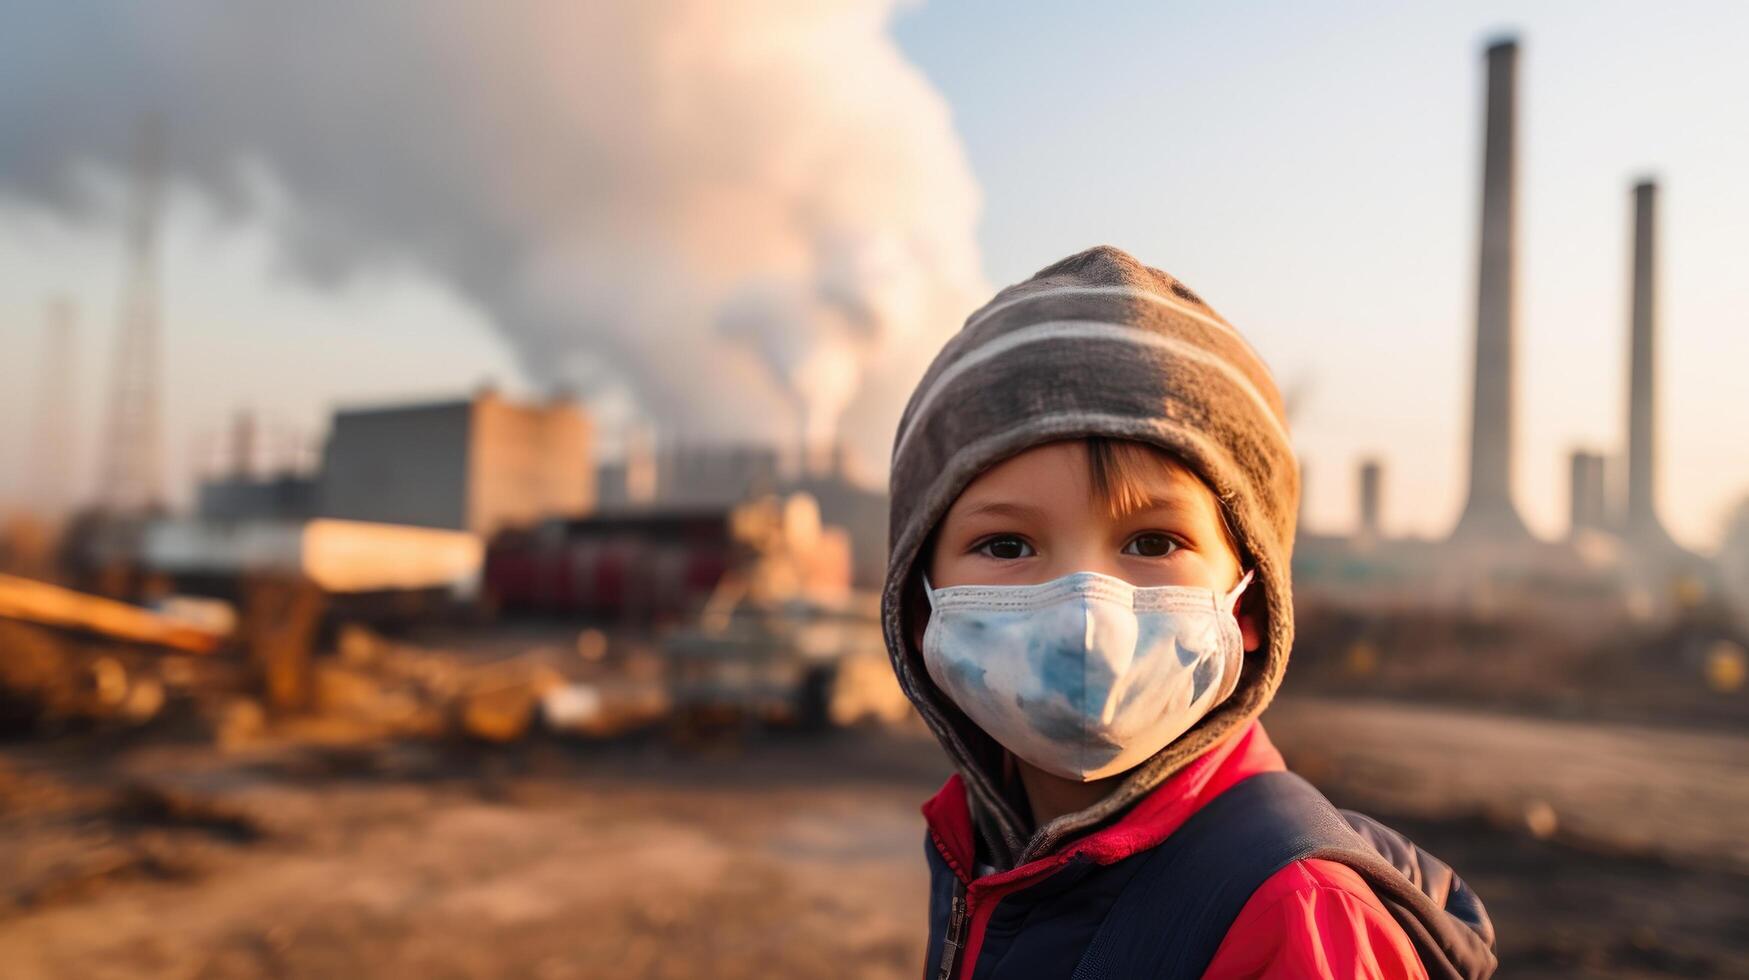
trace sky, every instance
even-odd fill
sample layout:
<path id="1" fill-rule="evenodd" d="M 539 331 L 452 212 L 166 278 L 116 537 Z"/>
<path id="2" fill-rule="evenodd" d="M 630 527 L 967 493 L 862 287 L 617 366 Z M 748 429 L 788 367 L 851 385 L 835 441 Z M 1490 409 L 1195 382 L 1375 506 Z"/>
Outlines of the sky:
<path id="1" fill-rule="evenodd" d="M 1483 44 L 1504 32 L 1520 37 L 1519 399 L 1515 497 L 1534 529 L 1551 536 L 1564 532 L 1567 454 L 1578 446 L 1620 456 L 1625 420 L 1630 185 L 1645 175 L 1660 181 L 1659 503 L 1667 525 L 1689 546 L 1711 548 L 1729 511 L 1749 492 L 1749 274 L 1749 118 L 1749 67 L 1732 43 L 1749 33 L 1749 7 L 1740 4 L 1030 3 L 938 2 L 902 6 L 881 31 L 907 65 L 876 64 L 937 93 L 947 126 L 908 181 L 941 174 L 972 225 L 979 275 L 952 277 L 968 300 L 1093 243 L 1116 244 L 1183 279 L 1252 340 L 1294 402 L 1293 432 L 1306 466 L 1307 526 L 1334 533 L 1354 525 L 1355 469 L 1368 456 L 1384 460 L 1386 531 L 1440 536 L 1456 521 L 1465 477 L 1479 183 Z M 541 380 L 493 301 L 416 253 L 386 252 L 356 275 L 318 280 L 288 267 L 273 208 L 290 209 L 270 155 L 257 162 L 265 205 L 239 211 L 194 182 L 172 182 L 163 235 L 168 470 L 182 486 L 213 458 L 234 410 L 255 410 L 273 453 L 314 445 L 332 404 L 458 393 L 490 380 L 514 390 Z M 121 276 L 120 176 L 96 159 L 78 171 L 92 206 L 74 212 L 0 192 L 0 411 L 19 421 L 36 418 L 41 312 L 49 295 L 68 294 L 77 306 L 79 363 L 73 454 L 84 492 L 90 489 Z M 25 485 L 32 425 L 0 426 L 0 498 Z M 922 128 L 938 125 L 929 91 L 907 93 Z M 956 316 L 937 312 L 921 338 L 945 338 Z M 940 187 L 896 199 L 931 201 Z M 973 186 L 960 188 L 962 156 Z"/>

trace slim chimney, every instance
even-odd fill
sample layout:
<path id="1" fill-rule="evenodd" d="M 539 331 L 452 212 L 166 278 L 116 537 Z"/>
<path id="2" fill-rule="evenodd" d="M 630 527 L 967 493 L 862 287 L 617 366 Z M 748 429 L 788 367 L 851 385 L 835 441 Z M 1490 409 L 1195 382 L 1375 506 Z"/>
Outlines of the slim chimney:
<path id="1" fill-rule="evenodd" d="M 1367 460 L 1361 464 L 1359 472 L 1359 534 L 1375 539 L 1379 537 L 1380 527 L 1382 469 L 1377 460 Z"/>
<path id="2" fill-rule="evenodd" d="M 1514 400 L 1514 259 L 1516 224 L 1515 155 L 1517 41 L 1509 38 L 1492 42 L 1486 50 L 1487 84 L 1483 188 L 1479 258 L 1469 488 L 1467 501 L 1453 537 L 1512 541 L 1530 538 L 1511 498 Z"/>
<path id="3" fill-rule="evenodd" d="M 1605 493 L 1605 460 L 1601 454 L 1583 450 L 1575 450 L 1570 456 L 1570 535 L 1575 536 L 1586 530 L 1604 529 L 1608 523 Z"/>
<path id="4" fill-rule="evenodd" d="M 1628 414 L 1628 463 L 1625 529 L 1629 537 L 1639 541 L 1661 544 L 1670 540 L 1657 515 L 1655 497 L 1655 362 L 1656 296 L 1655 240 L 1656 236 L 1656 183 L 1645 179 L 1633 187 L 1634 213 L 1630 338 L 1630 384 Z"/>
<path id="5" fill-rule="evenodd" d="M 1298 466 L 1301 491 L 1297 499 L 1296 526 L 1303 532 L 1307 525 L 1306 518 L 1307 503 L 1310 485 L 1310 464 L 1306 457 L 1302 456 L 1298 459 Z"/>
<path id="6" fill-rule="evenodd" d="M 231 476 L 241 482 L 250 480 L 254 474 L 256 454 L 256 426 L 253 414 L 248 409 L 239 409 L 234 417 L 232 432 L 231 463 Z"/>

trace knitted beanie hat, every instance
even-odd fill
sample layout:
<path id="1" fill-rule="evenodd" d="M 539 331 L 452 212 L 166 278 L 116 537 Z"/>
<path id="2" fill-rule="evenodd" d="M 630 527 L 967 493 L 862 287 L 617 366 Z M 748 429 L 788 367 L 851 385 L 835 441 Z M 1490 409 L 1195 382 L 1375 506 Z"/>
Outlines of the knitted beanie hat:
<path id="1" fill-rule="evenodd" d="M 900 683 L 963 776 L 974 812 L 999 865 L 1010 866 L 1047 854 L 1056 843 L 1117 813 L 1265 709 L 1281 681 L 1293 636 L 1290 566 L 1300 482 L 1280 396 L 1267 367 L 1237 332 L 1179 281 L 1113 247 L 1098 247 L 1069 257 L 1002 291 L 972 316 L 936 357 L 909 400 L 896 433 L 890 476 L 889 563 L 881 602 L 884 636 Z M 1137 768 L 1102 802 L 1032 830 L 1000 788 L 1000 749 L 934 686 L 913 643 L 905 597 L 929 535 L 968 483 L 992 465 L 1038 444 L 1091 435 L 1145 442 L 1169 451 L 1200 476 L 1223 505 L 1263 598 L 1264 642 L 1245 657 L 1236 691 L 1195 725 Z"/>

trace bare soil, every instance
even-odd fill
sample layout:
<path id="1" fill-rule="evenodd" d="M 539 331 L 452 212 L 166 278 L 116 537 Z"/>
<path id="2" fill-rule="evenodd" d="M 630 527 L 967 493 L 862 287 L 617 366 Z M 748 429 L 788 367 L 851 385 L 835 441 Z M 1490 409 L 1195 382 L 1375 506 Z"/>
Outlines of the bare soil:
<path id="1" fill-rule="evenodd" d="M 228 752 L 195 742 L 75 740 L 11 744 L 0 750 L 0 956 L 8 978 L 438 977 L 915 977 L 921 973 L 924 914 L 923 824 L 916 808 L 947 772 L 938 748 L 918 729 L 738 737 L 685 745 L 651 734 L 603 743 L 534 740 L 492 751 L 442 743 L 328 743 L 286 738 Z M 1499 925 L 1505 976 L 1749 976 L 1749 880 L 1741 861 L 1744 736 L 1636 729 L 1496 716 L 1399 704 L 1288 700 L 1265 719 L 1286 754 L 1337 799 L 1388 819 L 1451 862 L 1481 893 Z M 1556 827 L 1522 819 L 1527 801 L 1548 803 Z"/>

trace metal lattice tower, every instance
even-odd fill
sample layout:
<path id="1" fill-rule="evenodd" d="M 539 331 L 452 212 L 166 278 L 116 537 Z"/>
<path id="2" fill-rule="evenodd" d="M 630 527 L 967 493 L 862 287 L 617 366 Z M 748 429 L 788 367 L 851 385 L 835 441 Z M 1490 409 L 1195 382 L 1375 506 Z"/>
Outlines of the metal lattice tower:
<path id="1" fill-rule="evenodd" d="M 140 127 L 125 253 L 126 272 L 122 290 L 105 433 L 99 463 L 99 502 L 113 512 L 140 512 L 162 505 L 160 406 L 161 333 L 157 255 L 157 237 L 162 178 L 163 135 L 160 121 L 149 117 Z"/>
<path id="2" fill-rule="evenodd" d="M 57 297 L 47 302 L 38 385 L 38 404 L 30 473 L 30 501 L 33 508 L 43 514 L 58 515 L 68 510 L 72 490 L 74 378 L 73 344 L 74 318 L 72 303 L 64 297 Z"/>

